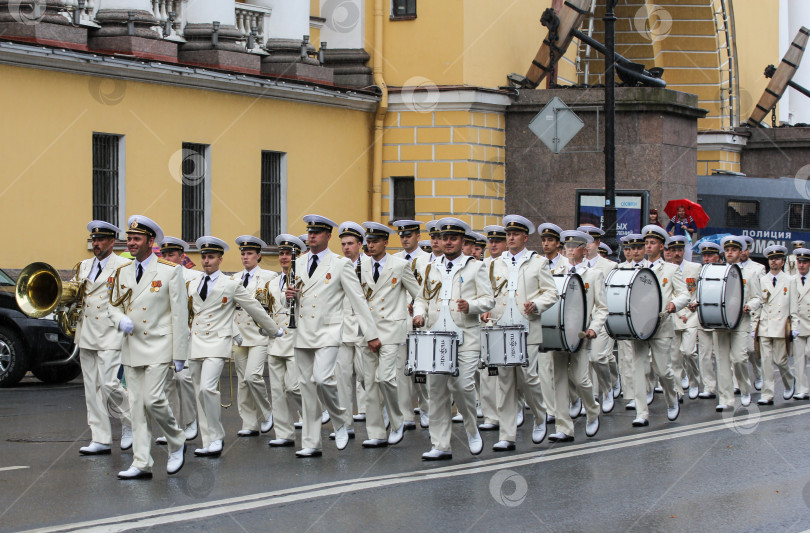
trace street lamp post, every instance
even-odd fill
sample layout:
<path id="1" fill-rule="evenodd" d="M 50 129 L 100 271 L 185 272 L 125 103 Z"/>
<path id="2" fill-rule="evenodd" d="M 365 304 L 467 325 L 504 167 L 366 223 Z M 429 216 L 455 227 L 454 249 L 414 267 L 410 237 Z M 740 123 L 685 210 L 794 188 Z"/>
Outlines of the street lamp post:
<path id="1" fill-rule="evenodd" d="M 603 212 L 604 219 L 605 241 L 618 257 L 619 248 L 617 238 L 616 225 L 617 211 L 616 207 L 615 158 L 615 77 L 614 71 L 615 59 L 615 23 L 616 19 L 614 9 L 618 0 L 607 0 L 604 18 L 605 42 L 606 51 L 605 58 L 605 142 L 604 146 L 605 164 L 605 206 Z"/>

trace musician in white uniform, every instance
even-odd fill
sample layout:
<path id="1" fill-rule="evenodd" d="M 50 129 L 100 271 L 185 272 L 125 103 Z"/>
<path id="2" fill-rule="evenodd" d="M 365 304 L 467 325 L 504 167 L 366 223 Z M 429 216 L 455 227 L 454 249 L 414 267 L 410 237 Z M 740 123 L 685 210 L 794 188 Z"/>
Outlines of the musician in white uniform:
<path id="1" fill-rule="evenodd" d="M 808 339 L 810 339 L 810 249 L 800 247 L 792 251 L 796 261 L 797 276 L 796 274 L 797 304 L 796 314 L 798 319 L 798 334 L 793 341 L 793 347 L 794 365 L 796 380 L 795 392 L 793 398 L 797 400 L 810 400 L 810 388 L 808 388 L 808 381 L 806 369 L 808 346 Z"/>
<path id="2" fill-rule="evenodd" d="M 715 354 L 717 343 L 716 335 L 714 330 L 710 328 L 705 328 L 698 323 L 697 331 L 699 360 L 700 379 L 702 386 L 702 390 L 698 396 L 702 399 L 715 399 L 717 390 L 717 377 L 715 369 Z M 699 246 L 699 250 L 702 257 L 702 264 L 715 264 L 720 262 L 720 255 L 721 249 L 718 243 L 707 242 L 702 242 Z M 690 304 L 695 308 L 694 304 Z"/>
<path id="3" fill-rule="evenodd" d="M 195 241 L 200 252 L 204 276 L 188 285 L 188 296 L 191 300 L 189 307 L 193 317 L 191 324 L 191 337 L 189 367 L 192 374 L 203 446 L 194 450 L 195 455 L 203 457 L 217 457 L 221 455 L 225 433 L 221 418 L 221 406 L 218 385 L 223 368 L 233 352 L 234 322 L 237 305 L 259 325 L 267 335 L 280 335 L 279 327 L 257 300 L 243 285 L 241 280 L 228 278 L 220 270 L 224 252 L 230 248 L 224 241 L 212 236 L 203 236 Z"/>
<path id="4" fill-rule="evenodd" d="M 198 434 L 197 411 L 193 383 L 190 371 L 186 366 L 177 371 L 173 366 L 167 370 L 166 393 L 170 406 L 178 424 L 183 428 L 187 441 L 196 439 Z M 193 270 L 182 265 L 184 255 L 188 248 L 188 244 L 181 239 L 164 235 L 160 249 L 161 255 L 165 260 L 181 266 L 184 280 L 186 285 L 203 275 L 200 271 Z M 164 445 L 168 442 L 165 436 L 160 436 L 154 441 L 158 444 Z"/>
<path id="5" fill-rule="evenodd" d="M 671 350 L 671 359 L 673 372 L 679 392 L 684 395 L 688 394 L 690 399 L 696 399 L 699 393 L 699 368 L 697 348 L 697 328 L 699 324 L 697 311 L 687 306 L 677 312 L 674 318 L 674 340 Z M 669 238 L 665 246 L 671 254 L 670 262 L 678 267 L 683 277 L 690 295 L 690 302 L 695 300 L 697 282 L 702 265 L 684 259 L 684 254 L 686 243 L 686 236 L 676 235 Z"/>
<path id="6" fill-rule="evenodd" d="M 664 262 L 662 255 L 665 243 L 669 237 L 664 229 L 656 225 L 648 225 L 641 230 L 645 240 L 645 252 L 648 258 L 643 262 L 644 267 L 649 268 L 655 273 L 662 295 L 662 306 L 660 310 L 663 314 L 657 332 L 647 341 L 634 340 L 634 381 L 637 417 L 632 422 L 634 427 L 647 426 L 649 413 L 646 403 L 647 394 L 643 363 L 651 353 L 653 370 L 659 378 L 664 394 L 667 410 L 667 416 L 670 421 L 676 420 L 680 411 L 679 398 L 670 360 L 670 351 L 673 341 L 674 333 L 673 314 L 680 310 L 689 303 L 690 297 L 681 273 L 677 266 Z"/>
<path id="7" fill-rule="evenodd" d="M 427 388 L 425 384 L 416 384 L 404 374 L 407 360 L 407 350 L 401 350 L 397 365 L 397 372 L 398 384 L 397 388 L 399 404 L 404 420 L 406 430 L 416 429 L 414 403 L 417 402 L 419 412 L 428 412 Z M 418 285 L 421 285 L 422 277 L 420 271 L 424 269 L 429 253 L 424 252 L 419 246 L 421 222 L 413 220 L 397 220 L 392 223 L 396 228 L 403 248 L 404 249 L 392 255 L 407 261 Z M 408 313 L 407 332 L 412 331 L 412 321 L 409 317 L 413 299 L 407 301 L 406 309 Z"/>
<path id="8" fill-rule="evenodd" d="M 759 341 L 749 335 L 745 337 L 745 341 L 744 352 L 750 363 L 753 375 L 752 380 L 755 389 L 759 391 L 762 387 L 762 372 L 761 355 L 755 348 L 755 343 Z M 740 253 L 738 263 L 741 269 L 751 268 L 756 274 L 757 278 L 760 278 L 767 273 L 767 269 L 760 263 L 750 259 L 750 253 L 753 251 L 754 239 L 748 235 L 739 237 L 746 243 L 746 247 Z M 734 377 L 735 389 L 739 388 L 735 374 Z"/>
<path id="9" fill-rule="evenodd" d="M 493 308 L 494 302 L 491 285 L 482 263 L 461 253 L 464 236 L 470 229 L 466 223 L 456 218 L 448 217 L 438 221 L 437 228 L 441 231 L 444 254 L 442 259 L 429 265 L 423 277 L 422 287 L 414 303 L 414 316 L 413 323 L 415 328 L 427 327 L 432 331 L 455 331 L 463 337 L 458 348 L 458 365 L 459 375 L 455 377 L 439 374 L 429 374 L 428 381 L 430 404 L 430 432 L 432 449 L 422 455 L 422 460 L 442 460 L 452 458 L 451 447 L 451 410 L 450 393 L 454 398 L 456 406 L 463 418 L 470 451 L 475 456 L 483 450 L 483 442 L 477 428 L 476 420 L 474 376 L 480 353 L 479 324 L 479 315 Z"/>
<path id="10" fill-rule="evenodd" d="M 598 252 L 600 256 L 606 259 L 613 253 L 612 249 L 606 244 L 604 243 L 600 243 L 598 248 Z"/>
<path id="11" fill-rule="evenodd" d="M 772 405 L 774 393 L 774 364 L 779 369 L 784 387 L 783 397 L 786 401 L 793 396 L 796 382 L 789 365 L 786 348 L 785 335 L 786 325 L 790 327 L 791 335 L 794 339 L 799 335 L 798 302 L 798 290 L 795 278 L 783 271 L 787 254 L 786 247 L 779 245 L 771 245 L 764 250 L 764 254 L 768 259 L 770 272 L 760 278 L 762 304 L 754 319 L 754 330 L 759 338 L 762 358 L 762 366 L 763 386 L 760 399 L 756 402 L 760 405 Z"/>
<path id="12" fill-rule="evenodd" d="M 111 453 L 112 431 L 110 420 L 111 412 L 120 416 L 122 426 L 120 448 L 126 450 L 132 447 L 132 435 L 129 403 L 126 390 L 122 386 L 117 376 L 121 361 L 122 333 L 117 329 L 117 324 L 107 318 L 109 302 L 108 281 L 116 270 L 129 261 L 113 253 L 113 247 L 121 229 L 109 223 L 95 220 L 88 224 L 94 257 L 80 262 L 76 277 L 72 280 L 83 283 L 85 295 L 74 337 L 74 341 L 79 348 L 88 424 L 91 432 L 91 442 L 78 450 L 81 455 L 105 455 Z"/>
<path id="13" fill-rule="evenodd" d="M 347 311 L 344 316 L 341 342 L 338 352 L 335 371 L 340 405 L 345 407 L 351 416 L 347 417 L 347 432 L 350 438 L 355 438 L 354 421 L 366 421 L 367 390 L 364 381 L 362 349 L 362 335 L 359 327 L 356 313 L 351 309 L 351 304 L 344 298 L 344 307 Z M 370 267 L 368 257 L 360 252 L 365 236 L 365 231 L 358 223 L 351 221 L 345 221 L 338 227 L 338 235 L 343 255 L 352 262 L 352 268 L 358 273 L 360 263 L 367 271 Z M 354 416 L 355 394 L 356 389 L 356 398 L 357 414 Z M 330 439 L 335 437 L 330 434 Z"/>
<path id="14" fill-rule="evenodd" d="M 376 448 L 399 443 L 403 439 L 404 423 L 403 413 L 400 408 L 398 392 L 398 381 L 402 381 L 397 372 L 400 359 L 407 357 L 405 345 L 409 318 L 408 304 L 417 294 L 419 287 L 409 261 L 387 254 L 388 240 L 393 231 L 383 224 L 367 220 L 363 225 L 370 256 L 370 269 L 362 272 L 361 284 L 373 319 L 377 327 L 382 346 L 376 353 L 363 346 L 362 350 L 364 379 L 367 393 L 366 424 L 368 438 L 362 445 L 368 448 Z M 387 436 L 382 409 L 386 407 L 392 432 Z M 409 405 L 408 412 L 412 417 L 413 411 Z"/>
<path id="15" fill-rule="evenodd" d="M 177 473 L 184 465 L 185 433 L 178 426 L 168 404 L 165 393 L 166 368 L 173 363 L 177 371 L 183 368 L 188 352 L 188 307 L 181 267 L 156 257 L 152 251 L 153 243 L 163 241 L 163 233 L 157 223 L 142 215 L 133 215 L 128 219 L 127 238 L 128 251 L 135 259 L 117 269 L 108 284 L 110 302 L 107 311 L 110 320 L 125 334 L 122 349 L 122 359 L 130 403 L 133 437 L 133 462 L 127 470 L 118 473 L 118 478 L 128 480 L 152 477 L 151 426 L 157 424 L 167 439 L 168 449 L 167 474 Z"/>
<path id="16" fill-rule="evenodd" d="M 733 373 L 741 392 L 740 400 L 743 406 L 749 406 L 751 399 L 751 382 L 748 366 L 748 345 L 752 332 L 752 318 L 761 305 L 760 277 L 754 262 L 742 268 L 743 282 L 743 314 L 737 327 L 732 330 L 715 329 L 717 372 L 717 382 L 719 398 L 716 410 L 720 412 L 734 407 L 734 388 L 732 378 Z M 735 236 L 726 236 L 721 242 L 727 264 L 739 263 L 743 252 L 747 247 L 746 241 L 741 237 Z"/>
<path id="17" fill-rule="evenodd" d="M 359 328 L 372 353 L 378 351 L 381 345 L 378 332 L 370 313 L 355 271 L 349 260 L 330 251 L 327 244 L 337 224 L 321 215 L 306 215 L 303 220 L 307 224 L 309 253 L 296 261 L 296 277 L 295 288 L 287 288 L 286 297 L 297 298 L 298 317 L 295 345 L 295 358 L 300 373 L 303 415 L 302 448 L 296 452 L 296 457 L 314 457 L 322 455 L 321 436 L 321 414 L 319 400 L 328 411 L 334 427 L 336 447 L 341 451 L 348 443 L 347 419 L 352 415 L 339 402 L 335 372 L 336 361 L 341 341 L 341 332 L 345 314 L 344 301 L 348 302 L 358 318 Z"/>
<path id="18" fill-rule="evenodd" d="M 272 300 L 273 320 L 284 329 L 284 334 L 271 341 L 268 350 L 268 373 L 274 416 L 275 438 L 267 442 L 270 447 L 291 447 L 295 445 L 295 435 L 294 422 L 301 411 L 300 375 L 294 357 L 294 345 L 296 328 L 291 328 L 290 304 L 285 295 L 286 289 L 295 277 L 291 270 L 294 250 L 296 255 L 305 251 L 305 244 L 298 238 L 289 234 L 280 234 L 275 239 L 275 243 L 278 248 L 278 259 L 282 270 L 280 275 L 270 284 Z"/>
<path id="19" fill-rule="evenodd" d="M 789 253 L 786 258 L 786 262 L 785 264 L 784 271 L 792 276 L 798 275 L 797 260 L 796 256 L 791 253 Z M 800 240 L 791 240 L 792 251 L 799 249 L 804 247 L 806 241 Z"/>
<path id="20" fill-rule="evenodd" d="M 582 279 L 585 291 L 586 321 L 583 344 L 576 353 L 557 351 L 553 352 L 555 394 L 557 405 L 567 403 L 572 394 L 578 397 L 586 412 L 586 437 L 594 437 L 599 429 L 600 405 L 596 402 L 590 375 L 591 349 L 599 331 L 603 328 L 608 315 L 605 290 L 605 278 L 601 271 L 595 268 L 590 268 L 585 260 L 586 246 L 594 239 L 587 233 L 576 230 L 562 231 L 561 237 L 570 265 L 569 275 L 578 274 Z M 574 426 L 570 413 L 560 409 L 556 422 L 556 432 L 548 437 L 551 442 L 566 442 L 574 440 Z M 612 390 L 609 386 L 607 398 L 612 402 Z"/>
<path id="21" fill-rule="evenodd" d="M 260 333 L 260 328 L 246 311 L 237 306 L 234 318 L 234 341 L 233 354 L 237 375 L 237 399 L 238 411 L 242 420 L 242 428 L 236 433 L 240 437 L 250 437 L 269 432 L 274 425 L 272 405 L 268 397 L 266 384 L 263 377 L 270 338 Z M 239 281 L 249 294 L 263 299 L 266 311 L 270 312 L 269 292 L 271 283 L 279 274 L 263 269 L 259 265 L 262 259 L 261 251 L 268 246 L 263 240 L 251 235 L 243 235 L 236 238 L 244 270 L 232 275 L 231 280 Z"/>
<path id="22" fill-rule="evenodd" d="M 616 340 L 619 358 L 619 367 L 624 393 L 624 398 L 629 400 L 625 407 L 626 410 L 636 410 L 634 375 L 634 369 L 635 365 L 633 340 Z M 618 268 L 629 269 L 642 268 L 644 259 L 644 236 L 640 234 L 629 234 L 621 237 L 624 255 L 626 260 L 618 265 Z M 644 372 L 647 377 L 651 374 L 650 363 L 648 359 L 644 364 Z M 645 383 L 650 379 L 645 378 Z"/>

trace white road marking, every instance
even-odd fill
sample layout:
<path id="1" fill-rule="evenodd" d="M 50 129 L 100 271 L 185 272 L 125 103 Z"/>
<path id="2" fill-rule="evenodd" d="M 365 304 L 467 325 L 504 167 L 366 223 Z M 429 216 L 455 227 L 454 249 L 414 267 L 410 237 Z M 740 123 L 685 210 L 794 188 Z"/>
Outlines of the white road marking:
<path id="1" fill-rule="evenodd" d="M 283 504 L 312 500 L 319 498 L 428 480 L 449 478 L 483 473 L 552 461 L 570 457 L 576 457 L 730 429 L 727 420 L 717 420 L 593 442 L 468 463 L 430 469 L 351 480 L 342 480 L 231 498 L 124 515 L 102 519 L 35 529 L 30 532 L 78 531 L 95 532 L 126 531 L 218 516 L 230 513 L 248 511 Z M 737 418 L 743 423 L 750 418 L 752 422 L 761 423 L 810 413 L 810 405 L 775 410 L 764 414 L 759 413 Z"/>
<path id="2" fill-rule="evenodd" d="M 22 469 L 27 469 L 31 467 L 27 466 L 11 466 L 9 467 L 0 467 L 0 472 L 5 471 L 17 470 Z"/>

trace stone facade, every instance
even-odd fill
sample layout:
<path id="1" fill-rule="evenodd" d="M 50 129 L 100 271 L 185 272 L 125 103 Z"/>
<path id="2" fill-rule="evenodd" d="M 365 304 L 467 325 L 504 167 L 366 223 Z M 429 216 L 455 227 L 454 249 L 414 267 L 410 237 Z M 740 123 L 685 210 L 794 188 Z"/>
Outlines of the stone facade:
<path id="1" fill-rule="evenodd" d="M 741 172 L 752 177 L 767 177 L 771 178 L 786 177 L 799 177 L 806 180 L 810 174 L 810 127 L 770 128 L 745 128 L 737 128 L 742 134 L 750 135 L 742 151 L 741 166 Z"/>

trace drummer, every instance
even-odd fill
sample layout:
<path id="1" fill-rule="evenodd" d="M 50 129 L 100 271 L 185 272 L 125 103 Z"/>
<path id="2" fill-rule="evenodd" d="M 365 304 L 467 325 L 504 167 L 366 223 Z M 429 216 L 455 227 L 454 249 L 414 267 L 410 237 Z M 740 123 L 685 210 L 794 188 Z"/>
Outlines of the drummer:
<path id="1" fill-rule="evenodd" d="M 762 387 L 762 372 L 761 355 L 755 348 L 755 340 L 751 336 L 747 336 L 745 350 L 751 367 L 753 384 L 755 389 L 759 391 Z M 762 264 L 750 259 L 750 253 L 753 249 L 755 240 L 750 236 L 746 235 L 741 237 L 745 242 L 747 246 L 741 253 L 738 263 L 741 268 L 751 267 L 755 269 L 758 277 L 764 276 L 768 270 Z M 739 391 L 739 386 L 734 375 L 732 375 L 734 384 L 735 394 Z"/>
<path id="2" fill-rule="evenodd" d="M 717 385 L 715 367 L 715 353 L 717 344 L 716 335 L 713 329 L 704 327 L 698 323 L 697 331 L 700 375 L 701 378 L 702 390 L 699 394 L 699 398 L 704 399 L 716 399 Z M 707 242 L 703 242 L 699 244 L 699 250 L 702 257 L 703 264 L 717 264 L 721 262 L 720 255 L 721 249 L 718 243 Z M 695 310 L 697 305 L 690 304 Z"/>
<path id="3" fill-rule="evenodd" d="M 562 231 L 561 237 L 571 267 L 570 274 L 579 274 L 584 285 L 586 300 L 586 324 L 584 328 L 585 339 L 579 350 L 573 353 L 558 351 L 552 351 L 554 375 L 554 391 L 557 405 L 568 403 L 571 392 L 578 396 L 587 414 L 585 430 L 587 438 L 595 436 L 599 428 L 599 419 L 600 405 L 594 399 L 593 387 L 590 377 L 589 363 L 593 358 L 590 353 L 599 331 L 603 328 L 608 312 L 606 302 L 604 274 L 598 269 L 589 267 L 585 258 L 587 245 L 594 239 L 584 231 Z M 556 432 L 548 437 L 551 442 L 572 441 L 574 437 L 574 428 L 572 419 L 565 410 L 560 410 L 556 422 Z M 612 389 L 608 387 L 606 397 L 611 404 L 604 411 L 609 413 L 613 407 Z M 603 371 L 610 372 L 606 364 Z M 573 391 L 569 385 L 573 385 Z"/>
<path id="4" fill-rule="evenodd" d="M 631 340 L 617 340 L 619 371 L 621 378 L 621 385 L 624 391 L 624 398 L 629 400 L 625 407 L 626 410 L 636 410 L 636 403 L 634 397 L 634 370 L 633 345 Z M 626 260 L 618 265 L 618 268 L 627 269 L 640 268 L 641 264 L 644 259 L 644 237 L 640 234 L 627 234 L 620 239 Z M 650 375 L 650 363 L 645 362 L 645 374 Z"/>
<path id="5" fill-rule="evenodd" d="M 648 353 L 652 354 L 652 367 L 662 386 L 667 408 L 667 417 L 671 422 L 677 419 L 680 412 L 679 397 L 670 361 L 670 351 L 674 335 L 674 324 L 671 316 L 688 304 L 691 299 L 678 266 L 663 262 L 662 251 L 669 236 L 659 225 L 647 225 L 642 230 L 645 242 L 645 250 L 647 258 L 642 265 L 654 272 L 661 290 L 662 300 L 661 310 L 663 315 L 655 334 L 649 340 L 634 340 L 634 344 L 636 417 L 631 424 L 635 427 L 649 426 L 649 412 L 646 404 L 642 405 L 648 396 L 644 381 L 644 368 L 639 363 L 647 359 Z"/>
<path id="6" fill-rule="evenodd" d="M 677 313 L 674 322 L 674 331 L 675 335 L 670 356 L 676 383 L 680 385 L 679 393 L 684 394 L 688 393 L 689 399 L 696 399 L 699 392 L 699 382 L 698 357 L 696 340 L 697 336 L 698 316 L 697 312 L 686 307 Z M 666 244 L 666 248 L 670 250 L 670 262 L 678 267 L 686 283 L 692 302 L 695 298 L 697 282 L 702 265 L 684 259 L 684 252 L 687 241 L 684 236 L 677 235 L 670 237 Z"/>
<path id="7" fill-rule="evenodd" d="M 485 322 L 491 321 L 499 325 L 517 325 L 528 320 L 528 366 L 498 366 L 498 378 L 497 411 L 500 424 L 499 440 L 493 447 L 493 451 L 509 451 L 515 449 L 517 426 L 516 406 L 518 402 L 517 393 L 519 388 L 534 414 L 532 442 L 539 445 L 546 437 L 546 411 L 543 390 L 554 390 L 542 388 L 538 371 L 538 346 L 542 340 L 542 327 L 540 323 L 540 314 L 554 305 L 558 299 L 557 290 L 546 259 L 535 252 L 525 250 L 529 235 L 535 232 L 534 224 L 521 215 L 507 215 L 503 220 L 508 250 L 490 263 L 489 278 L 496 283 L 494 310 L 481 315 Z M 515 286 L 512 293 L 510 286 Z M 510 303 L 517 308 L 510 308 Z"/>

